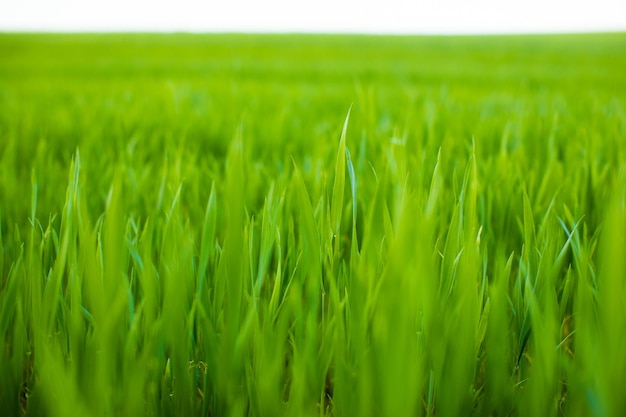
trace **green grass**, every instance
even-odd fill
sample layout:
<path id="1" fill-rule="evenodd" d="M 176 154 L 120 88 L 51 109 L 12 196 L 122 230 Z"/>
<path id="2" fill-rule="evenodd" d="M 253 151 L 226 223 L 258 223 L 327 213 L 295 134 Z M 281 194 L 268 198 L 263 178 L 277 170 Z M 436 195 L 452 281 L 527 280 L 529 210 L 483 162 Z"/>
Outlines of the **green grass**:
<path id="1" fill-rule="evenodd" d="M 6 416 L 169 416 L 625 416 L 626 352 L 626 34 L 490 37 L 419 37 L 195 35 L 1 35 L 0 40 L 0 408 Z"/>

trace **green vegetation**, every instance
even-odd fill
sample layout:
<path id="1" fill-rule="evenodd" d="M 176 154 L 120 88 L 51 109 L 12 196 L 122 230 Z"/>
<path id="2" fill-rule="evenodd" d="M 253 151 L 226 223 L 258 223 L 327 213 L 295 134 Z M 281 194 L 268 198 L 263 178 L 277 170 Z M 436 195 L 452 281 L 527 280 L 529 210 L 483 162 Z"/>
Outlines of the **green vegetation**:
<path id="1" fill-rule="evenodd" d="M 626 34 L 507 37 L 415 37 L 180 35 L 4 35 L 0 35 L 0 409 L 5 416 L 60 416 L 626 416 L 626 184 Z"/>

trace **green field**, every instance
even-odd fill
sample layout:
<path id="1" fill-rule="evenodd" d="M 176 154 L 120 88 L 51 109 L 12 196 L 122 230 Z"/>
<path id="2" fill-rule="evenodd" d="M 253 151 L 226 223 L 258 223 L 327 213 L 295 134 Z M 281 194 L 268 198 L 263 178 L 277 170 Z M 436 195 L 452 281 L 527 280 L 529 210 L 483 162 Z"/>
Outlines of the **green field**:
<path id="1" fill-rule="evenodd" d="M 84 35 L 0 34 L 0 409 L 3 416 L 564 416 L 626 416 L 626 34 L 475 37 L 394 37 L 307 35 Z"/>

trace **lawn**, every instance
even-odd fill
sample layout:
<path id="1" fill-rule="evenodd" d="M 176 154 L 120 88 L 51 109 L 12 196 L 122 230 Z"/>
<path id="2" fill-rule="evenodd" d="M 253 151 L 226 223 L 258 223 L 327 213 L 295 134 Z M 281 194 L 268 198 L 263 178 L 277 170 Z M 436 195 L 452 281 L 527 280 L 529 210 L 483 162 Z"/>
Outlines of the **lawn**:
<path id="1" fill-rule="evenodd" d="M 626 78 L 626 33 L 605 34 L 469 37 L 292 35 L 68 34 L 0 34 L 0 409 L 5 416 L 620 416 L 626 415 Z"/>

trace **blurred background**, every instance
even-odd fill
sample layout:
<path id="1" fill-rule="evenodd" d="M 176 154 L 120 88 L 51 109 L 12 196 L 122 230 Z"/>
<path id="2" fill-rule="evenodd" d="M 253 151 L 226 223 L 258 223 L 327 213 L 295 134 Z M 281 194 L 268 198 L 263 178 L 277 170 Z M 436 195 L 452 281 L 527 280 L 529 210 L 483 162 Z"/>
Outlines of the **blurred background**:
<path id="1" fill-rule="evenodd" d="M 246 0 L 182 0 L 178 1 L 124 0 L 22 0 L 18 1 L 2 0 L 0 4 L 0 31 L 29 31 L 96 32 L 105 31 L 174 32 L 178 31 L 201 32 L 310 32 L 333 33 L 434 34 L 543 33 L 622 31 L 626 29 L 626 0 L 573 1 L 561 0 L 530 0 L 526 1 L 496 0 L 388 0 L 384 1 L 336 0 L 266 0 L 262 1 Z"/>

